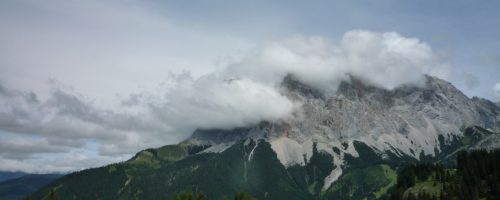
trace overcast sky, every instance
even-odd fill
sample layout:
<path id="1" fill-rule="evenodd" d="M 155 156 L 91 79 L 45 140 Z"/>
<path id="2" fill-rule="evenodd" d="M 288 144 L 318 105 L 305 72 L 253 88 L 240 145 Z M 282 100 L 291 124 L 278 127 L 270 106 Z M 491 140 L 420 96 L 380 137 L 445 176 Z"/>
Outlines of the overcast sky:
<path id="1" fill-rule="evenodd" d="M 281 95 L 275 87 L 286 73 L 296 73 L 301 80 L 327 93 L 334 92 L 339 81 L 345 80 L 348 74 L 355 74 L 371 84 L 388 89 L 404 84 L 418 84 L 421 74 L 431 74 L 448 80 L 470 97 L 477 96 L 500 102 L 500 4 L 495 1 L 286 1 L 243 1 L 225 0 L 203 1 L 119 1 L 7 0 L 0 3 L 0 171 L 63 172 L 98 166 L 127 159 L 141 149 L 179 142 L 188 137 L 195 128 L 228 128 L 256 123 L 261 120 L 275 120 L 285 118 L 300 105 Z"/>

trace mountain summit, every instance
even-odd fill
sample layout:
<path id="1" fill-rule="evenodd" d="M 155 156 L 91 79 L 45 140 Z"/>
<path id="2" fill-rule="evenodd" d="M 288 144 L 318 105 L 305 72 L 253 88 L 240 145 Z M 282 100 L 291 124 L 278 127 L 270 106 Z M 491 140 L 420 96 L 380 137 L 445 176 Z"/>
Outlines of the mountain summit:
<path id="1" fill-rule="evenodd" d="M 150 199 L 169 198 L 177 192 L 188 189 L 205 192 L 211 199 L 239 191 L 248 191 L 260 199 L 296 199 L 365 198 L 376 199 L 385 197 L 387 189 L 395 184 L 394 171 L 406 163 L 435 162 L 450 164 L 458 149 L 497 148 L 500 138 L 500 108 L 495 103 L 479 98 L 469 98 L 448 82 L 432 76 L 424 76 L 421 85 L 405 85 L 392 90 L 380 89 L 354 77 L 342 83 L 334 94 L 328 95 L 303 83 L 292 75 L 287 75 L 280 86 L 282 94 L 302 106 L 289 117 L 275 122 L 264 122 L 246 127 L 241 127 L 230 130 L 197 130 L 189 139 L 176 145 L 168 145 L 160 148 L 141 151 L 127 162 L 82 171 L 67 175 L 34 194 L 34 198 L 42 198 L 53 188 L 60 196 L 76 199 L 131 199 L 138 198 Z"/>

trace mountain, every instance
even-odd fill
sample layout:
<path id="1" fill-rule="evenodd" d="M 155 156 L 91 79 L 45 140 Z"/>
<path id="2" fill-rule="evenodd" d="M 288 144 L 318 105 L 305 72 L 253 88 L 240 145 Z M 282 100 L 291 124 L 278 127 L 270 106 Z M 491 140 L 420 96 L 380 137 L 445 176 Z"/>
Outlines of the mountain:
<path id="1" fill-rule="evenodd" d="M 27 175 L 26 173 L 20 172 L 1 172 L 0 170 L 0 182 L 2 182 L 10 179 L 19 178 L 19 177 Z"/>
<path id="2" fill-rule="evenodd" d="M 98 168 L 85 170 L 66 175 L 31 195 L 35 199 L 43 199 L 51 189 L 64 199 L 169 199 L 177 192 L 185 190 L 201 191 L 211 199 L 220 199 L 240 191 L 245 191 L 260 199 L 383 199 L 388 197 L 388 192 L 396 183 L 398 170 L 411 163 L 438 162 L 448 165 L 455 165 L 455 154 L 461 150 L 498 148 L 500 136 L 500 109 L 495 103 L 479 98 L 469 98 L 448 82 L 431 76 L 425 76 L 421 86 L 403 86 L 393 90 L 387 90 L 368 85 L 352 76 L 350 81 L 342 82 L 334 95 L 327 95 L 303 83 L 290 74 L 281 83 L 282 94 L 302 105 L 300 110 L 294 113 L 292 117 L 275 122 L 264 121 L 254 125 L 227 130 L 198 130 L 187 140 L 175 145 L 141 151 L 128 161 Z"/>
<path id="3" fill-rule="evenodd" d="M 46 185 L 57 178 L 62 176 L 58 174 L 34 174 L 16 173 L 13 174 L 22 174 L 21 176 L 0 182 L 0 200 L 16 200 L 21 199 L 24 197 Z"/>

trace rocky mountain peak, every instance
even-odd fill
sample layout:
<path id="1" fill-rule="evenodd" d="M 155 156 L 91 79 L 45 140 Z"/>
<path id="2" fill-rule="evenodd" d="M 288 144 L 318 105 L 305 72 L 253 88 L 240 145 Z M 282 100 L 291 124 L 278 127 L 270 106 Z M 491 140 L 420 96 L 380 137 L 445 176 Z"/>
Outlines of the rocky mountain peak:
<path id="1" fill-rule="evenodd" d="M 439 137 L 444 138 L 444 143 L 449 142 L 462 134 L 461 128 L 476 125 L 494 131 L 500 131 L 500 108 L 487 100 L 474 98 L 470 99 L 450 83 L 441 79 L 427 75 L 423 77 L 423 85 L 405 85 L 392 90 L 388 90 L 366 84 L 361 80 L 351 77 L 349 81 L 342 82 L 334 95 L 328 96 L 318 90 L 303 83 L 292 75 L 287 75 L 281 85 L 283 94 L 302 104 L 301 110 L 296 111 L 293 119 L 285 120 L 278 122 L 267 122 L 244 129 L 235 129 L 235 131 L 222 131 L 214 130 L 195 133 L 193 137 L 199 140 L 209 140 L 213 143 L 226 143 L 234 139 L 242 139 L 247 137 L 260 138 L 270 142 L 285 166 L 303 163 L 303 155 L 310 156 L 310 148 L 313 143 L 318 144 L 318 149 L 334 154 L 332 148 L 343 149 L 342 153 L 353 155 L 357 154 L 356 150 L 352 148 L 352 143 L 356 141 L 364 143 L 381 152 L 392 152 L 398 155 L 406 155 L 419 159 L 421 155 L 434 155 L 441 151 Z"/>
<path id="2" fill-rule="evenodd" d="M 440 135 L 460 134 L 460 128 L 474 125 L 478 125 L 496 131 L 500 130 L 500 108 L 489 100 L 474 98 L 470 99 L 450 83 L 436 77 L 425 75 L 423 85 L 405 85 L 392 90 L 388 90 L 366 84 L 355 77 L 351 77 L 349 81 L 343 81 L 334 96 L 327 96 L 320 91 L 301 82 L 294 75 L 287 75 L 281 85 L 283 93 L 291 99 L 302 103 L 301 111 L 297 111 L 295 119 L 271 123 L 262 123 L 257 126 L 236 129 L 232 131 L 217 130 L 201 131 L 196 132 L 191 139 L 210 141 L 210 143 L 220 143 L 243 138 L 247 135 L 272 138 L 283 135 L 270 126 L 288 126 L 287 137 L 302 141 L 309 139 L 336 142 L 346 140 L 371 140 L 387 134 L 397 135 L 392 140 L 402 145 L 398 138 L 403 136 L 416 148 L 427 146 L 427 153 L 433 153 L 436 139 Z M 426 134 L 430 134 L 431 138 L 421 139 Z M 386 141 L 378 141 L 384 146 L 389 142 Z M 390 144 L 391 148 L 397 144 Z M 418 142 L 412 140 L 423 140 Z"/>
<path id="3" fill-rule="evenodd" d="M 282 92 L 288 93 L 290 97 L 295 98 L 299 96 L 304 96 L 302 97 L 310 98 L 325 99 L 325 95 L 320 91 L 310 86 L 305 84 L 299 80 L 296 76 L 292 74 L 288 74 L 283 80 L 281 84 L 281 88 L 282 87 L 284 91 Z"/>

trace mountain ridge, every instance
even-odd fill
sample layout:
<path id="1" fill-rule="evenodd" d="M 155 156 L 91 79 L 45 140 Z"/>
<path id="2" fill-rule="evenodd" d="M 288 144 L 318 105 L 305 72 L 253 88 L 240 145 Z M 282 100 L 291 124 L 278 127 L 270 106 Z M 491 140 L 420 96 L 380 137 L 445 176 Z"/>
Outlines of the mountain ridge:
<path id="1" fill-rule="evenodd" d="M 355 198 L 342 190 L 356 190 L 356 198 L 367 197 L 371 199 L 386 198 L 385 191 L 394 184 L 393 173 L 406 163 L 437 162 L 453 164 L 452 159 L 460 149 L 495 148 L 500 134 L 500 108 L 490 101 L 477 98 L 469 98 L 448 82 L 431 76 L 425 76 L 423 86 L 406 85 L 392 90 L 386 90 L 369 85 L 352 77 L 351 81 L 342 83 L 335 94 L 328 96 L 304 84 L 292 76 L 287 76 L 281 85 L 282 94 L 301 104 L 301 109 L 293 113 L 291 117 L 273 122 L 264 121 L 254 125 L 227 130 L 196 130 L 190 138 L 180 143 L 142 151 L 126 162 L 74 173 L 60 179 L 33 194 L 34 199 L 43 199 L 51 187 L 64 196 L 79 198 L 101 197 L 105 199 L 127 199 L 142 198 L 147 199 L 166 198 L 181 190 L 192 189 L 204 191 L 209 198 L 221 198 L 223 194 L 230 194 L 241 190 L 249 192 L 261 199 L 312 199 Z M 86 189 L 79 188 L 82 184 L 90 181 L 94 177 L 107 177 L 106 189 L 100 188 L 98 184 Z M 361 183 L 355 173 L 360 173 L 384 179 L 384 185 L 375 180 Z M 353 184 L 352 180 L 360 186 L 349 189 L 345 184 Z"/>
<path id="2" fill-rule="evenodd" d="M 488 100 L 476 98 L 469 98 L 450 83 L 441 79 L 426 75 L 423 86 L 417 86 L 405 85 L 393 90 L 387 90 L 365 84 L 361 80 L 351 77 L 350 82 L 343 81 L 333 96 L 327 97 L 319 91 L 300 82 L 294 76 L 290 75 L 285 78 L 282 84 L 283 91 L 287 97 L 301 102 L 305 117 L 299 120 L 277 123 L 261 123 L 250 130 L 247 136 L 257 139 L 267 139 L 283 165 L 290 166 L 295 164 L 304 165 L 312 155 L 312 144 L 319 143 L 318 148 L 328 153 L 334 157 L 334 165 L 338 168 L 328 176 L 323 189 L 327 189 L 340 175 L 345 152 L 357 158 L 358 154 L 353 147 L 353 141 L 362 141 L 382 153 L 389 151 L 399 156 L 411 156 L 418 160 L 426 156 L 435 156 L 441 151 L 439 135 L 444 135 L 444 143 L 449 143 L 462 133 L 462 128 L 477 125 L 495 131 L 500 129 L 499 115 L 500 108 Z M 380 141 L 373 139 L 373 135 L 384 138 Z M 333 152 L 333 148 L 341 149 L 338 153 Z M 198 138 L 201 133 L 197 132 L 193 135 Z M 381 131 L 369 131 L 379 127 Z M 234 133 L 229 131 L 230 136 L 234 137 Z M 397 130 L 391 135 L 386 133 Z M 381 122 L 382 126 L 377 126 L 377 122 Z M 490 139 L 494 141 L 498 138 L 494 137 Z M 211 130 L 209 134 L 216 132 Z M 330 111 L 324 114 L 325 110 Z"/>
<path id="3" fill-rule="evenodd" d="M 0 200 L 9 200 L 20 199 L 29 194 L 41 188 L 49 183 L 54 180 L 62 176 L 61 174 L 28 174 L 22 173 L 22 175 L 14 178 L 11 178 L 0 183 Z"/>

